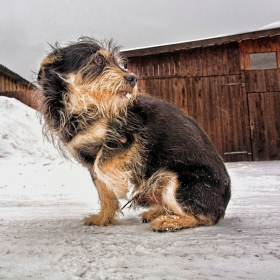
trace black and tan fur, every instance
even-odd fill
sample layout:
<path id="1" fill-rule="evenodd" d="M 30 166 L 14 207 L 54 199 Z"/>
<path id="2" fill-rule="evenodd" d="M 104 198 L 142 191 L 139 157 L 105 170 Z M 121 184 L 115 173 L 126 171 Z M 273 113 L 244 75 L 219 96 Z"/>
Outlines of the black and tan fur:
<path id="1" fill-rule="evenodd" d="M 38 76 L 38 81 L 42 98 L 41 110 L 45 123 L 45 132 L 54 139 L 58 138 L 61 150 L 69 152 L 89 170 L 99 195 L 101 207 L 100 212 L 83 219 L 86 225 L 104 226 L 117 223 L 116 217 L 120 210 L 118 199 L 127 197 L 130 185 L 134 187 L 132 202 L 134 206 L 140 206 L 149 209 L 142 214 L 143 222 L 151 222 L 151 229 L 157 231 L 173 231 L 183 228 L 190 228 L 198 226 L 209 226 L 215 224 L 223 217 L 230 198 L 230 179 L 223 162 L 208 138 L 195 121 L 167 102 L 137 93 L 137 77 L 124 68 L 125 60 L 120 57 L 118 48 L 110 42 L 101 43 L 91 38 L 81 38 L 78 42 L 62 47 L 54 46 L 51 53 L 43 60 Z"/>

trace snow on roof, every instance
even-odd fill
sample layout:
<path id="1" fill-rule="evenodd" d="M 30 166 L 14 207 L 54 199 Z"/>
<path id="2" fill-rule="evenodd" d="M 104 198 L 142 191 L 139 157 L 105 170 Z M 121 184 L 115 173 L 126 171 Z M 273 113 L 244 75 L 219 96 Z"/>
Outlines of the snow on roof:
<path id="1" fill-rule="evenodd" d="M 280 27 L 280 21 L 279 21 L 272 23 L 265 26 L 261 28 L 261 30 L 265 29 L 269 29 L 278 28 Z"/>
<path id="2" fill-rule="evenodd" d="M 140 48 L 124 49 L 121 53 L 127 57 L 147 55 L 170 52 L 176 51 L 184 49 L 190 49 L 209 46 L 214 45 L 218 45 L 226 43 L 239 41 L 246 40 L 254 38 L 258 38 L 265 37 L 272 35 L 280 35 L 280 22 L 276 22 L 266 26 L 267 28 L 264 27 L 258 30 L 241 33 L 228 35 L 220 35 L 212 37 L 189 41 L 185 41 L 173 43 L 158 45 L 154 45 L 146 47 Z"/>

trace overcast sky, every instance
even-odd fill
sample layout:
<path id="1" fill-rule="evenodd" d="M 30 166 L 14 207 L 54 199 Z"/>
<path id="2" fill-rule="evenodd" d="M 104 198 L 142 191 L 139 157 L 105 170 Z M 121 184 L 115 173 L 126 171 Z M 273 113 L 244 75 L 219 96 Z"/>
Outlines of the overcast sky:
<path id="1" fill-rule="evenodd" d="M 36 77 L 32 72 L 37 72 L 41 60 L 50 49 L 48 43 L 53 44 L 57 42 L 64 43 L 76 40 L 82 36 L 91 36 L 99 39 L 112 38 L 126 49 L 194 40 L 228 34 L 234 34 L 257 30 L 268 24 L 280 21 L 280 0 L 82 0 L 0 0 L 0 63 L 30 81 L 34 81 Z"/>

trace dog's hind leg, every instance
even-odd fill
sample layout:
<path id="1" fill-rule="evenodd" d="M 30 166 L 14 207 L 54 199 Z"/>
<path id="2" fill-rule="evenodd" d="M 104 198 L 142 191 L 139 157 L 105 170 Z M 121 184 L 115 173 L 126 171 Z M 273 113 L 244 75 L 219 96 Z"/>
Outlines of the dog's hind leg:
<path id="1" fill-rule="evenodd" d="M 152 176 L 147 182 L 148 186 L 148 190 L 144 194 L 145 200 L 153 205 L 150 210 L 142 214 L 143 221 L 151 221 L 151 229 L 155 231 L 174 231 L 185 228 L 191 228 L 199 226 L 208 226 L 213 225 L 212 221 L 203 215 L 199 216 L 195 216 L 183 210 L 176 198 L 176 194 L 180 184 L 178 180 L 177 174 L 167 171 L 160 171 Z"/>
<path id="2" fill-rule="evenodd" d="M 102 226 L 106 226 L 110 224 L 116 224 L 118 223 L 115 218 L 117 213 L 120 211 L 119 204 L 116 195 L 110 190 L 107 187 L 103 182 L 95 178 L 94 181 L 96 187 L 98 191 L 101 207 L 101 211 L 97 214 L 93 214 L 89 216 L 84 219 L 84 223 L 89 226 L 92 225 Z"/>

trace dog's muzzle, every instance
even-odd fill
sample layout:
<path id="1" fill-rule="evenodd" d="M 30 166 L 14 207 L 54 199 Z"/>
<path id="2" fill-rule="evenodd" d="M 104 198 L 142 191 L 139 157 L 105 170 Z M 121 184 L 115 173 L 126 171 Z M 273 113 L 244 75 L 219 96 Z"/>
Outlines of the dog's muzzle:
<path id="1" fill-rule="evenodd" d="M 128 74 L 124 76 L 125 80 L 129 83 L 132 88 L 134 88 L 137 82 L 137 76 L 136 76 L 133 74 Z"/>

